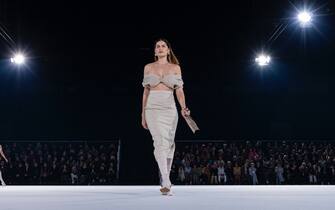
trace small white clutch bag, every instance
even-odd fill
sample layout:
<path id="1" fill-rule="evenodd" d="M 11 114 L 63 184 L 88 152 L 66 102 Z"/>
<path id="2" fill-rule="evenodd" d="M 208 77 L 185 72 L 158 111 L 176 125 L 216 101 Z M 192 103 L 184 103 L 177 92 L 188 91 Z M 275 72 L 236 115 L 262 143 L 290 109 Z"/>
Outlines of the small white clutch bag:
<path id="1" fill-rule="evenodd" d="M 196 123 L 190 115 L 186 115 L 184 119 L 185 119 L 188 125 L 194 134 L 197 130 L 200 130 Z"/>

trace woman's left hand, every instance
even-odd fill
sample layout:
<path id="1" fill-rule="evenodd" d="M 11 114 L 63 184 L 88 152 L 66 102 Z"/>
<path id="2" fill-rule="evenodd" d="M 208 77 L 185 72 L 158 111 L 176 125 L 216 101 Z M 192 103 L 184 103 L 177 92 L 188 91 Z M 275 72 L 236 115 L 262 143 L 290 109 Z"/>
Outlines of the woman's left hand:
<path id="1" fill-rule="evenodd" d="M 182 109 L 181 110 L 181 114 L 184 118 L 185 117 L 189 116 L 191 112 L 190 111 L 187 107 Z"/>

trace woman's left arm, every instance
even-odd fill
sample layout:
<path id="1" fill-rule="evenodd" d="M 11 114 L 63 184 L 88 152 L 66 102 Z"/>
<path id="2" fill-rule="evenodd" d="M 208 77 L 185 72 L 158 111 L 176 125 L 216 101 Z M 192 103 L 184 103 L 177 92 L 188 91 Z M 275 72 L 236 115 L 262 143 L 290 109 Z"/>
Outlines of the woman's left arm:
<path id="1" fill-rule="evenodd" d="M 176 96 L 181 108 L 181 113 L 184 118 L 186 115 L 190 115 L 190 111 L 187 107 L 186 104 L 184 91 L 182 86 L 181 86 L 176 89 Z M 179 64 L 176 69 L 176 73 L 181 75 L 181 70 Z"/>
<path id="2" fill-rule="evenodd" d="M 176 96 L 182 110 L 186 108 L 185 96 L 184 92 L 183 87 L 180 87 L 176 89 Z"/>

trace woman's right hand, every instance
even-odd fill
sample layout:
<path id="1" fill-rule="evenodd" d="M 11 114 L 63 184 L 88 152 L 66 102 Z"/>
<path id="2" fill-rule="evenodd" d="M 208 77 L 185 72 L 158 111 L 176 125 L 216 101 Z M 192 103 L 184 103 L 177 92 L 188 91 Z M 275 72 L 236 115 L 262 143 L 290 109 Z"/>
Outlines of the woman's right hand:
<path id="1" fill-rule="evenodd" d="M 148 130 L 148 128 L 145 118 L 145 117 L 142 113 L 142 123 L 141 121 L 142 127 L 147 130 Z"/>

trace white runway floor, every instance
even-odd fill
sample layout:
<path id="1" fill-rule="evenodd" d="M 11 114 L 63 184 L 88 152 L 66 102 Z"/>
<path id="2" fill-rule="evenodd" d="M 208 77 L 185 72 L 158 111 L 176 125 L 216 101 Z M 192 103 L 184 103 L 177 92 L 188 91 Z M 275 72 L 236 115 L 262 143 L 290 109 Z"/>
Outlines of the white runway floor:
<path id="1" fill-rule="evenodd" d="M 185 210 L 189 209 L 196 210 L 209 210 L 213 209 L 228 210 L 335 210 L 335 186 L 173 186 L 173 196 L 161 196 L 159 190 L 159 186 L 7 186 L 5 187 L 0 187 L 0 210 L 108 210 Z"/>

